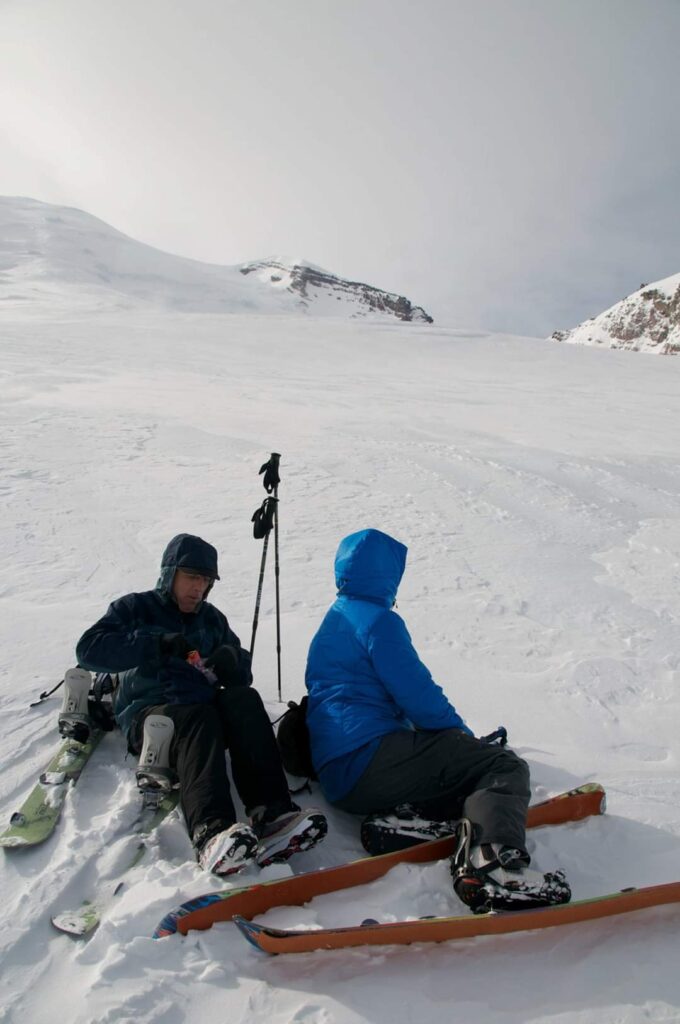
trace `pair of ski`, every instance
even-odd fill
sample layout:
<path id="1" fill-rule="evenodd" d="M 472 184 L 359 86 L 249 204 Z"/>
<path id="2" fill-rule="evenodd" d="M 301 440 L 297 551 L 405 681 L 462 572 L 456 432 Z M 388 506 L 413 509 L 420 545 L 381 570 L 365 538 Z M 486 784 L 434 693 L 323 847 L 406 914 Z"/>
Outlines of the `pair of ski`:
<path id="1" fill-rule="evenodd" d="M 210 928 L 216 922 L 232 920 L 249 942 L 262 951 L 273 954 L 370 945 L 403 944 L 426 941 L 443 941 L 480 935 L 509 933 L 581 922 L 680 901 L 680 882 L 620 892 L 564 905 L 533 910 L 425 919 L 382 924 L 372 921 L 352 927 L 311 930 L 285 930 L 269 928 L 252 922 L 252 918 L 278 906 L 300 906 L 316 896 L 375 881 L 398 863 L 425 863 L 448 857 L 453 851 L 456 839 L 450 836 L 376 857 L 364 858 L 341 866 L 239 889 L 210 893 L 187 902 L 166 916 L 157 927 L 154 938 Z M 569 823 L 605 812 L 605 791 L 599 784 L 591 783 L 551 798 L 529 808 L 527 823 L 528 828 Z"/>

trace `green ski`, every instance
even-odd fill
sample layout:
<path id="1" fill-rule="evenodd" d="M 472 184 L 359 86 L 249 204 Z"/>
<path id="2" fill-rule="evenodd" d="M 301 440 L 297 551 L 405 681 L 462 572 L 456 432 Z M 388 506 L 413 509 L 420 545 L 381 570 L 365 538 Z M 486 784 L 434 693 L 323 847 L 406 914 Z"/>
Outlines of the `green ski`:
<path id="1" fill-rule="evenodd" d="M 65 911 L 55 915 L 51 919 L 53 925 L 58 930 L 77 937 L 83 937 L 92 933 L 98 926 L 104 913 L 124 885 L 125 877 L 144 857 L 148 849 L 147 838 L 164 821 L 177 805 L 179 797 L 178 789 L 160 795 L 159 799 L 151 804 L 144 806 L 134 826 L 134 833 L 139 839 L 134 855 L 116 878 L 105 883 L 97 894 L 90 899 L 85 900 L 79 908 Z"/>
<path id="2" fill-rule="evenodd" d="M 71 739 L 65 739 L 43 773 L 38 782 L 18 811 L 12 814 L 9 825 L 0 836 L 0 846 L 9 849 L 28 848 L 44 842 L 53 832 L 60 816 L 64 800 L 71 785 L 75 784 L 103 734 L 101 731 L 93 731 L 85 743 Z"/>

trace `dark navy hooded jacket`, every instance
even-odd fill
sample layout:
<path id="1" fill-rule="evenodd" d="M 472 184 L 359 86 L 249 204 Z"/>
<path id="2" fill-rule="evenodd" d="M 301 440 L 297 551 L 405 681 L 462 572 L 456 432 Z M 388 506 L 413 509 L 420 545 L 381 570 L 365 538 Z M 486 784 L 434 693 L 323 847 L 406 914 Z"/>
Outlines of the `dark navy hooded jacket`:
<path id="1" fill-rule="evenodd" d="M 189 644 L 205 659 L 221 645 L 233 645 L 239 652 L 239 669 L 243 685 L 252 683 L 249 652 L 241 648 L 239 639 L 231 629 L 225 616 L 215 607 L 204 600 L 193 613 L 182 613 L 172 595 L 172 585 L 177 568 L 193 569 L 218 580 L 216 548 L 199 538 L 188 534 L 180 534 L 171 541 L 163 554 L 159 579 L 154 590 L 126 595 L 112 603 L 103 617 L 83 634 L 76 647 L 77 664 L 90 671 L 118 673 L 120 682 L 114 700 L 115 719 L 127 735 L 135 718 L 145 707 L 163 704 L 167 675 L 176 659 L 160 659 L 160 636 L 165 633 L 183 633 Z"/>
<path id="2" fill-rule="evenodd" d="M 392 609 L 405 566 L 407 547 L 379 530 L 367 529 L 346 537 L 340 544 L 334 564 L 338 597 L 327 613 L 309 648 L 305 682 L 310 696 L 307 713 L 313 762 L 327 799 L 337 801 L 349 793 L 368 766 L 383 736 L 396 731 L 413 729 L 434 730 L 457 728 L 470 732 L 418 656 L 404 622 Z"/>

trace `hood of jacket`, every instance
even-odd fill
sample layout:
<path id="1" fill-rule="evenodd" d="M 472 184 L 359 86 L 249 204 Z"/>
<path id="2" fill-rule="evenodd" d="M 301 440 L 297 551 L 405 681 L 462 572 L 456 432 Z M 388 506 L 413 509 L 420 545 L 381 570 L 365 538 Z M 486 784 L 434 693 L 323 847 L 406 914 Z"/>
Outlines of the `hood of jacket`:
<path id="1" fill-rule="evenodd" d="M 367 529 L 349 535 L 341 541 L 335 559 L 335 576 L 338 595 L 368 599 L 392 608 L 405 567 L 407 547 L 387 534 L 375 529 Z"/>
<path id="2" fill-rule="evenodd" d="M 211 577 L 213 581 L 207 589 L 205 598 L 209 593 L 215 580 L 219 580 L 217 557 L 217 551 L 213 546 L 199 537 L 187 534 L 179 534 L 170 541 L 163 553 L 159 578 L 156 584 L 156 590 L 167 596 L 172 596 L 172 586 L 177 568 L 192 569 Z"/>

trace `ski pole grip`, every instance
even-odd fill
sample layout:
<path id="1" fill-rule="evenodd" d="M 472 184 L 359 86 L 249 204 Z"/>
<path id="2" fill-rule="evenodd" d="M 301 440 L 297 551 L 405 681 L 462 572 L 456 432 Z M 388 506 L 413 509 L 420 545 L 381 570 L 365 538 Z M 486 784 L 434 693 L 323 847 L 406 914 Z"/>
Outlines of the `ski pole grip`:
<path id="1" fill-rule="evenodd" d="M 486 745 L 496 744 L 502 747 L 507 746 L 507 729 L 503 726 L 499 726 L 495 731 L 485 736 L 480 737 L 480 741 Z"/>

